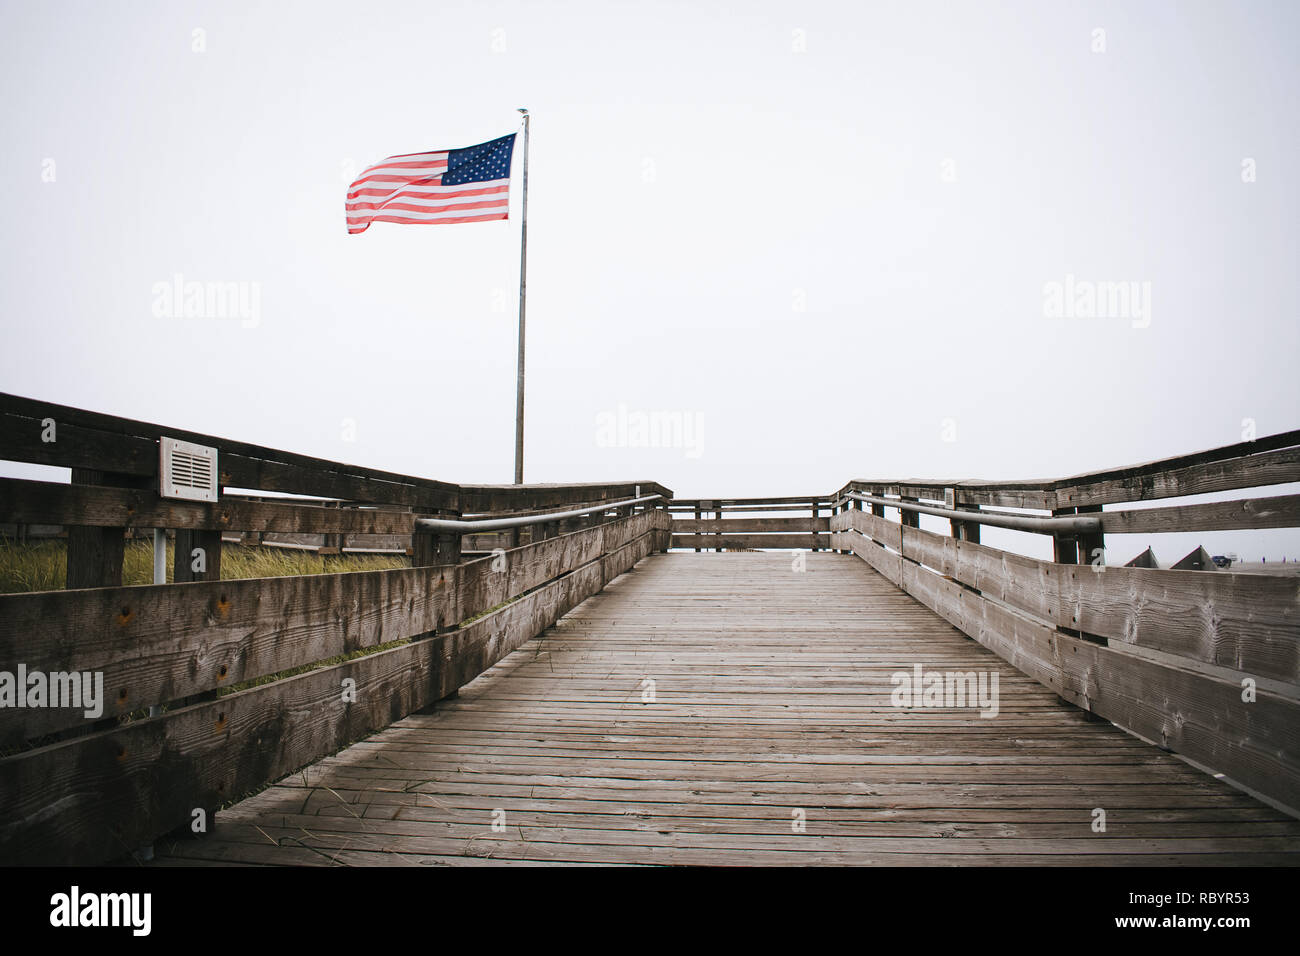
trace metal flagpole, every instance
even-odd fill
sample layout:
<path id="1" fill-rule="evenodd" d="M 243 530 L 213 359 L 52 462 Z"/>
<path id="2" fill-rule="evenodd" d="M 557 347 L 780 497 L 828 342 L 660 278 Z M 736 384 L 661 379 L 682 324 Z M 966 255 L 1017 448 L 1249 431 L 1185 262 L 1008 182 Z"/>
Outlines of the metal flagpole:
<path id="1" fill-rule="evenodd" d="M 519 112 L 523 114 L 524 134 L 522 209 L 518 347 L 514 484 L 523 484 L 524 418 L 526 267 L 528 171 L 529 123 L 530 116 L 527 109 L 519 108 Z"/>

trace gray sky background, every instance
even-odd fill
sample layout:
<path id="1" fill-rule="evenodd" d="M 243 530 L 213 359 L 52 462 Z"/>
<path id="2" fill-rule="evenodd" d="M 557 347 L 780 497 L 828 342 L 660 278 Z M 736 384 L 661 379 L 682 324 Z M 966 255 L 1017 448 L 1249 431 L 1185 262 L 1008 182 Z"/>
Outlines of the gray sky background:
<path id="1" fill-rule="evenodd" d="M 345 234 L 344 193 L 356 170 L 391 154 L 470 145 L 516 130 L 520 105 L 533 111 L 529 223 L 527 481 L 657 479 L 683 496 L 825 493 L 852 477 L 1050 478 L 1240 441 L 1248 418 L 1261 436 L 1298 426 L 1297 340 L 1299 7 L 1291 3 L 313 3 L 13 3 L 0 13 L 0 194 L 3 198 L 0 390 L 450 482 L 508 482 L 512 476 L 519 221 L 429 227 L 377 224 L 360 237 Z M 258 283 L 259 321 L 155 317 L 153 287 L 179 273 L 188 281 Z M 1054 318 L 1044 315 L 1044 283 L 1078 280 L 1150 283 L 1149 325 L 1124 317 Z M 596 421 L 623 406 L 629 413 L 682 412 L 699 428 L 696 448 L 602 447 Z M 1277 554 L 1300 554 L 1300 534 L 1291 531 L 1190 537 Z M 1143 546 L 1110 542 L 1122 561 Z"/>

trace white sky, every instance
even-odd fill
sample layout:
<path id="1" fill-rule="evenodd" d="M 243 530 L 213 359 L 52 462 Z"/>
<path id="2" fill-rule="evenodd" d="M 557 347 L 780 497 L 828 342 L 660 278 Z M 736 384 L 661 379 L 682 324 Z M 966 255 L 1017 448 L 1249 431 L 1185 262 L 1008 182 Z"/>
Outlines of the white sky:
<path id="1" fill-rule="evenodd" d="M 1249 417 L 1261 436 L 1298 426 L 1297 242 L 1300 238 L 1295 3 L 336 3 L 3 3 L 0 19 L 0 170 L 1 390 L 395 471 L 469 483 L 512 479 L 519 221 L 345 231 L 344 192 L 354 170 L 394 153 L 472 145 L 517 129 L 519 106 L 531 109 L 527 481 L 658 480 L 684 497 L 827 492 L 853 477 L 1048 478 L 1233 443 Z M 260 320 L 156 318 L 152 288 L 179 273 L 187 280 L 259 283 Z M 1150 320 L 1044 317 L 1044 283 L 1076 280 L 1150 282 Z M 623 406 L 628 413 L 683 412 L 700 428 L 698 448 L 602 447 L 596 419 Z M 1248 538 L 1262 542 L 1300 554 L 1300 534 L 1278 531 Z M 1254 159 L 1257 181 L 1242 182 L 1244 158 Z"/>

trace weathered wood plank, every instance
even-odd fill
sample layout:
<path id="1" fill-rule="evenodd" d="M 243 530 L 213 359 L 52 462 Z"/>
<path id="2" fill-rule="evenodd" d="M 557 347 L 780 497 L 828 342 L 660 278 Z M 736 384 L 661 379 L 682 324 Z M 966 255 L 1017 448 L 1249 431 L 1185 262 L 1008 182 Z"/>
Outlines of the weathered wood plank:
<path id="1" fill-rule="evenodd" d="M 0 661 L 23 662 L 31 671 L 102 671 L 108 695 L 103 716 L 117 716 L 354 651 L 445 629 L 620 548 L 669 519 L 657 512 L 646 512 L 621 521 L 584 530 L 462 565 L 296 577 L 22 594 L 0 596 Z M 0 746 L 86 723 L 83 710 L 43 708 L 0 711 Z"/>
<path id="2" fill-rule="evenodd" d="M 466 484 L 460 486 L 462 511 L 467 514 L 476 513 L 527 513 L 542 510 L 563 510 L 567 507 L 581 507 L 602 502 L 659 494 L 667 500 L 672 498 L 672 492 L 656 481 L 604 483 L 547 483 L 524 485 L 486 485 Z"/>
<path id="3" fill-rule="evenodd" d="M 1060 704 L 1057 693 L 1020 674 L 853 558 L 810 553 L 804 573 L 792 573 L 787 554 L 674 554 L 649 559 L 556 623 L 544 638 L 522 645 L 449 701 L 407 719 L 228 810 L 209 839 L 158 848 L 198 862 L 302 863 L 303 844 L 315 848 L 315 862 L 495 862 L 499 860 L 603 863 L 1037 865 L 1041 864 L 1297 863 L 1300 825 L 1113 727 Z M 1001 712 L 992 720 L 966 708 L 896 708 L 890 700 L 890 673 L 919 661 L 931 668 L 1001 671 Z M 1092 833 L 1092 810 L 1108 809 L 1108 833 Z M 857 533 L 838 532 L 873 552 L 890 553 Z M 959 591 L 955 584 L 905 561 L 908 575 L 923 574 Z M 494 811 L 505 812 L 506 833 L 493 831 Z"/>
<path id="4" fill-rule="evenodd" d="M 672 548 L 740 549 L 811 549 L 818 546 L 819 542 L 814 534 L 712 534 L 706 535 L 674 534 Z"/>
<path id="5" fill-rule="evenodd" d="M 1168 666 L 1079 639 L 1027 619 L 911 561 L 901 561 L 901 588 L 946 620 L 1064 698 L 1127 729 L 1227 775 L 1292 807 L 1300 806 L 1300 702 L 1259 690 L 1255 702 L 1244 703 L 1241 684 Z"/>
<path id="6" fill-rule="evenodd" d="M 855 509 L 840 513 L 832 519 L 831 531 L 840 531 L 851 529 L 869 537 L 896 551 L 900 551 L 904 527 L 897 522 L 892 522 L 873 513 Z"/>
<path id="7" fill-rule="evenodd" d="M 1176 497 L 1300 481 L 1300 448 L 1286 447 L 1241 457 L 1195 463 L 1196 456 L 1183 456 L 1172 461 L 1190 460 L 1194 463 L 1175 467 L 1164 461 L 1108 473 L 1110 477 L 1090 476 L 1063 480 L 1057 483 L 1057 508 L 1085 504 L 1095 505 Z M 1218 456 L 1222 450 L 1201 454 Z"/>
<path id="8" fill-rule="evenodd" d="M 1232 573 L 1200 574 L 1169 570 L 1053 564 L 918 529 L 906 529 L 902 554 L 989 595 L 1051 623 L 1122 642 L 1238 670 L 1245 675 L 1300 683 L 1300 578 Z"/>
<path id="9" fill-rule="evenodd" d="M 825 517 L 817 518 L 805 517 L 803 518 L 737 518 L 711 519 L 675 519 L 672 531 L 677 534 L 714 534 L 718 533 L 727 534 L 781 532 L 829 532 L 829 518 Z"/>
<path id="10" fill-rule="evenodd" d="M 156 476 L 159 462 L 158 439 L 163 435 L 218 448 L 219 484 L 225 486 L 415 506 L 430 509 L 457 509 L 460 491 L 456 485 L 359 467 L 235 441 L 0 393 L 0 444 L 9 460 L 69 467 L 81 467 L 141 476 Z M 48 418 L 56 421 L 57 441 L 42 441 L 42 422 Z"/>
<path id="11" fill-rule="evenodd" d="M 653 529 L 464 628 L 152 718 L 0 760 L 0 805 L 7 809 L 0 827 L 0 854 L 12 863 L 95 863 L 118 856 L 188 821 L 193 808 L 210 807 L 289 772 L 446 695 L 547 626 L 651 551 Z M 49 794 L 63 794 L 57 814 L 49 812 Z"/>
<path id="12" fill-rule="evenodd" d="M 410 512 L 367 508 L 329 508 L 318 505 L 249 501 L 228 494 L 216 503 L 192 502 L 159 498 L 155 490 L 78 485 L 5 478 L 0 480 L 0 521 L 57 524 L 79 523 L 86 526 L 233 531 L 310 534 L 410 534 L 416 516 Z"/>
<path id="13" fill-rule="evenodd" d="M 1102 530 L 1106 533 L 1151 533 L 1220 530 L 1300 527 L 1300 495 L 1277 496 L 1156 508 L 1101 512 Z"/>
<path id="14" fill-rule="evenodd" d="M 433 638 L 125 725 L 118 728 L 0 760 L 0 856 L 12 864 L 85 864 L 117 858 L 190 820 L 193 809 L 213 807 L 285 774 L 435 700 L 438 673 Z M 356 702 L 343 702 L 344 678 L 355 681 Z"/>
<path id="15" fill-rule="evenodd" d="M 458 617 L 454 568 L 417 568 L 370 572 L 0 595 L 0 661 L 25 664 L 30 670 L 103 672 L 105 693 L 104 717 L 112 717 L 391 641 L 410 638 L 454 624 Z M 0 711 L 0 745 L 10 746 L 52 731 L 87 723 L 81 709 L 29 708 Z"/>

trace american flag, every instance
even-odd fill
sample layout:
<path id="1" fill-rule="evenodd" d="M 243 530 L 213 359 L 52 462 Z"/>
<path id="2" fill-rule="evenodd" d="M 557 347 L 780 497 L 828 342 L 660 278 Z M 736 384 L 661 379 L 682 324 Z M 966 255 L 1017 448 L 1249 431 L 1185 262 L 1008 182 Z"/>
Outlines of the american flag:
<path id="1" fill-rule="evenodd" d="M 375 221 L 412 224 L 464 223 L 508 218 L 508 198 L 512 152 L 516 133 L 492 141 L 465 148 L 392 156 L 368 168 L 349 187 L 346 203 L 348 233 L 362 233 Z"/>

